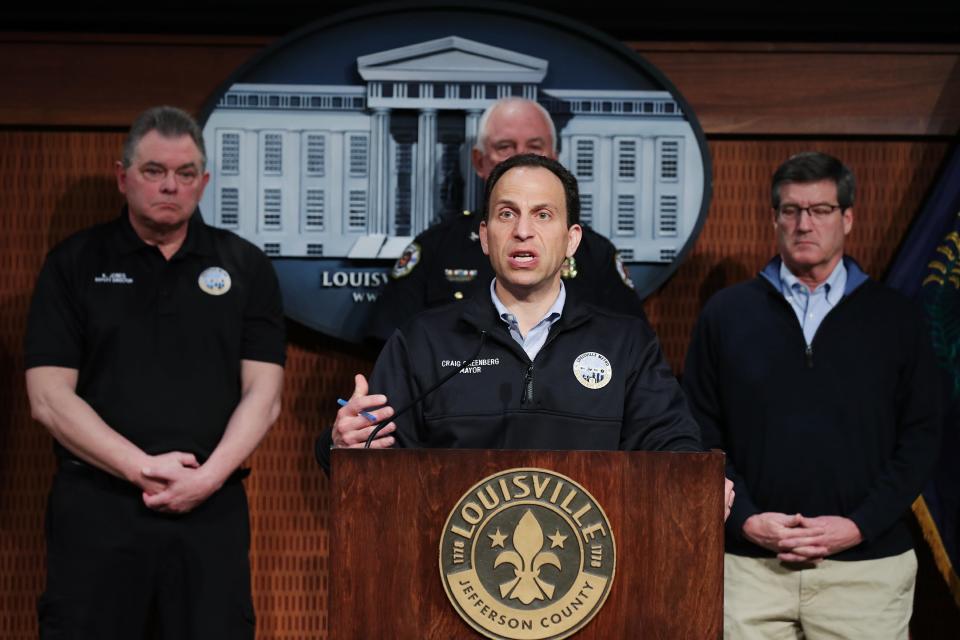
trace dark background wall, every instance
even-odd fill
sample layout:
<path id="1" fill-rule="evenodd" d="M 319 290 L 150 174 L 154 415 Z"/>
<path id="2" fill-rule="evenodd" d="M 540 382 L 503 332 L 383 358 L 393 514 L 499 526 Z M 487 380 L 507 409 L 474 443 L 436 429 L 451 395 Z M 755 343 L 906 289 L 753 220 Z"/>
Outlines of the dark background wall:
<path id="1" fill-rule="evenodd" d="M 611 33 L 657 65 L 688 99 L 706 132 L 714 169 L 714 192 L 708 220 L 693 252 L 670 281 L 646 301 L 646 309 L 678 374 L 695 317 L 706 298 L 720 287 L 752 276 L 775 250 L 767 207 L 767 182 L 773 169 L 789 154 L 812 147 L 840 156 L 853 168 L 860 182 L 856 224 L 848 249 L 873 276 L 882 277 L 960 127 L 960 23 L 956 10 L 872 8 L 867 12 L 811 6 L 798 10 L 701 9 L 692 2 L 625 12 L 611 2 L 586 4 L 533 2 Z M 46 250 L 72 231 L 114 216 L 120 203 L 111 172 L 127 125 L 140 110 L 157 103 L 174 103 L 196 112 L 232 71 L 282 34 L 356 3 L 244 0 L 203 5 L 165 4 L 163 10 L 90 6 L 58 11 L 25 8 L 0 10 L 0 228 L 0 433 L 0 638 L 36 638 L 34 603 L 43 586 L 43 507 L 53 469 L 49 435 L 30 419 L 23 386 L 21 345 L 30 291 Z M 372 358 L 360 350 L 291 324 L 283 415 L 253 459 L 254 472 L 249 481 L 253 532 L 252 566 L 260 638 L 326 638 L 327 546 L 327 484 L 311 458 L 312 440 L 336 412 L 335 397 L 350 392 L 352 372 L 370 370 Z M 913 638 L 950 638 L 960 629 L 957 613 L 927 558 L 923 557 Z"/>
<path id="2" fill-rule="evenodd" d="M 958 34 L 957 11 L 947 3 L 925 0 L 896 4 L 874 3 L 867 10 L 851 4 L 813 0 L 802 3 L 695 2 L 688 0 L 673 0 L 669 2 L 598 0 L 587 2 L 568 0 L 531 0 L 501 4 L 518 5 L 554 12 L 589 25 L 622 40 L 773 41 L 841 42 L 954 42 Z M 73 2 L 69 8 L 53 8 L 42 4 L 10 3 L 0 11 L 5 30 L 137 33 L 177 33 L 280 36 L 317 19 L 341 12 L 393 3 L 364 0 L 279 0 L 267 3 L 262 0 L 210 0 L 202 2 L 178 0 L 164 3 L 162 9 L 150 4 L 94 2 Z M 434 0 L 423 4 L 443 7 L 459 3 Z"/>

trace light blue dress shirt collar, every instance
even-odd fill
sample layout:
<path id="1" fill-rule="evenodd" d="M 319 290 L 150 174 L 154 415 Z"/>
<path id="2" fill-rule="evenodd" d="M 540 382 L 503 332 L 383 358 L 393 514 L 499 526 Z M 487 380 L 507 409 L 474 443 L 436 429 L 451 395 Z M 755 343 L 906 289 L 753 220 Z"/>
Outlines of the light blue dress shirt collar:
<path id="1" fill-rule="evenodd" d="M 841 259 L 827 279 L 812 291 L 804 284 L 781 262 L 779 273 L 782 293 L 796 314 L 801 326 L 807 345 L 811 344 L 818 328 L 825 317 L 843 297 L 847 279 L 847 271 L 844 263 Z"/>
<path id="2" fill-rule="evenodd" d="M 516 316 L 512 313 L 508 309 L 497 296 L 495 288 L 496 279 L 494 278 L 490 285 L 490 293 L 492 301 L 500 317 L 507 325 L 514 340 L 524 349 L 532 362 L 545 343 L 551 326 L 561 317 L 566 297 L 564 283 L 560 281 L 560 290 L 556 299 L 541 320 L 530 329 L 525 337 L 521 334 Z"/>

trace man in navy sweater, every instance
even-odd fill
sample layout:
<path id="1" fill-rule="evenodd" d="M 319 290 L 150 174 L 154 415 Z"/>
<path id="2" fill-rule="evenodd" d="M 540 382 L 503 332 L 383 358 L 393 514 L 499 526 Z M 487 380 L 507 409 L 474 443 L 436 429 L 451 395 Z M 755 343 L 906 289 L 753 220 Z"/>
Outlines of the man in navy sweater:
<path id="1" fill-rule="evenodd" d="M 725 449 L 737 497 L 728 521 L 725 564 L 725 636 L 729 638 L 907 638 L 917 566 L 906 519 L 935 459 L 940 421 L 934 357 L 919 313 L 900 295 L 870 279 L 842 250 L 854 223 L 854 177 L 838 159 L 819 153 L 801 153 L 780 165 L 772 179 L 772 217 L 779 253 L 756 278 L 721 291 L 707 303 L 696 328 L 686 361 L 684 386 L 707 447 Z"/>

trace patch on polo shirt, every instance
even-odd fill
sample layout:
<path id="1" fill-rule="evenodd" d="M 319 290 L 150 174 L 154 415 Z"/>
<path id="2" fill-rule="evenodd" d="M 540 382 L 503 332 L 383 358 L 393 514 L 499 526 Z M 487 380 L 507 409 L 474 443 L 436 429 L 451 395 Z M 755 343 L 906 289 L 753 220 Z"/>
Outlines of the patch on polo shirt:
<path id="1" fill-rule="evenodd" d="M 412 243 L 406 247 L 401 255 L 396 262 L 392 270 L 391 274 L 394 280 L 408 275 L 419 262 L 421 254 L 421 247 L 416 243 Z"/>
<path id="2" fill-rule="evenodd" d="M 94 276 L 94 282 L 100 284 L 131 284 L 135 281 L 123 272 L 113 272 L 111 273 L 102 273 L 98 276 Z"/>
<path id="3" fill-rule="evenodd" d="M 585 352 L 577 357 L 573 364 L 573 372 L 578 382 L 589 389 L 599 389 L 607 385 L 612 378 L 612 367 L 609 360 L 604 356 L 596 352 Z"/>
<path id="4" fill-rule="evenodd" d="M 231 277 L 225 270 L 219 267 L 209 267 L 202 272 L 198 279 L 198 284 L 201 290 L 210 295 L 218 296 L 227 293 L 231 287 Z"/>

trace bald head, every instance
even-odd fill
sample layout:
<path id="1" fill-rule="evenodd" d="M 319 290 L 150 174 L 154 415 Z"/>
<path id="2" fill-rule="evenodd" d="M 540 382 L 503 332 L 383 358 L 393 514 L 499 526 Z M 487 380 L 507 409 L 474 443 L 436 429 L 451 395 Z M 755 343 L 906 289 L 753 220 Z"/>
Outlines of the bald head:
<path id="1" fill-rule="evenodd" d="M 506 98 L 496 102 L 485 111 L 480 120 L 477 142 L 472 152 L 472 161 L 477 174 L 485 180 L 495 166 L 504 160 L 517 154 L 530 153 L 546 156 L 552 159 L 556 159 L 556 134 L 554 125 L 549 115 L 543 107 L 534 101 L 518 98 Z"/>

